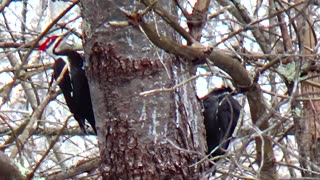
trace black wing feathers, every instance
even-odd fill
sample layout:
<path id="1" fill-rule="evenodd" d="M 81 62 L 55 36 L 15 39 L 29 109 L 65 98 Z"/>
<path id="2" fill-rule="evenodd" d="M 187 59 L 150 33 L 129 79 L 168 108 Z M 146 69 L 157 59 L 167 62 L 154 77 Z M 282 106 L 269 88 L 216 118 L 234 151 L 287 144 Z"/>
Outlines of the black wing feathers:
<path id="1" fill-rule="evenodd" d="M 65 74 L 63 76 L 61 80 L 58 84 L 62 92 L 68 107 L 69 107 L 70 112 L 72 112 L 80 127 L 83 132 L 86 132 L 85 127 L 85 123 L 84 119 L 79 116 L 77 108 L 74 101 L 73 94 L 73 90 L 71 80 L 69 75 L 69 71 L 67 70 Z M 66 64 L 63 59 L 60 58 L 56 60 L 53 66 L 53 76 L 56 81 L 59 77 L 63 69 Z"/>
<path id="2" fill-rule="evenodd" d="M 204 121 L 206 129 L 207 135 L 207 142 L 209 154 L 213 150 L 220 145 L 220 148 L 215 151 L 212 155 L 216 156 L 224 154 L 226 149 L 227 149 L 230 142 L 229 138 L 231 137 L 234 130 L 237 124 L 239 118 L 241 107 L 239 103 L 229 94 L 228 95 L 227 90 L 217 90 L 219 91 L 214 91 L 207 96 L 203 101 L 204 109 Z"/>
<path id="3" fill-rule="evenodd" d="M 59 51 L 59 55 L 63 56 L 67 56 L 70 64 L 70 69 L 69 67 L 70 72 L 65 73 L 62 80 L 59 84 L 65 98 L 67 104 L 70 110 L 74 115 L 75 118 L 78 122 L 81 129 L 86 133 L 85 124 L 86 119 L 92 127 L 96 133 L 95 121 L 92 106 L 90 92 L 87 78 L 84 71 L 83 66 L 83 60 L 81 56 L 75 51 L 71 50 Z M 64 60 L 60 58 L 56 60 L 53 68 L 54 72 L 54 79 L 57 79 L 61 73 L 65 64 Z"/>

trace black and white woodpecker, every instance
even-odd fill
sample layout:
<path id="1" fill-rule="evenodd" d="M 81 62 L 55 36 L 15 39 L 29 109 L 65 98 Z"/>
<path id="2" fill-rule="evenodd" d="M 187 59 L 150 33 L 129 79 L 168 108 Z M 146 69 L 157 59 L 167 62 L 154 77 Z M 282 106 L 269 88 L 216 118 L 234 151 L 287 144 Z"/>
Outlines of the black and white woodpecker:
<path id="1" fill-rule="evenodd" d="M 203 101 L 204 110 L 203 114 L 206 131 L 208 151 L 213 157 L 223 155 L 226 151 L 229 145 L 230 141 L 230 137 L 231 137 L 236 126 L 239 118 L 241 107 L 237 100 L 234 99 L 230 93 L 231 89 L 227 88 L 220 88 L 212 91 L 206 96 L 200 99 Z M 216 150 L 213 152 L 211 151 Z"/>
<path id="2" fill-rule="evenodd" d="M 88 82 L 83 65 L 84 61 L 80 54 L 76 51 L 66 47 L 65 41 L 70 33 L 65 34 L 60 36 L 52 36 L 47 38 L 39 47 L 39 51 L 44 51 L 50 56 L 56 60 L 53 66 L 53 76 L 56 81 L 63 70 L 64 66 L 67 64 L 68 68 L 67 72 L 62 75 L 62 79 L 58 84 L 65 98 L 67 105 L 77 121 L 81 129 L 84 133 L 88 133 L 87 132 L 85 124 L 85 120 L 87 120 L 95 132 L 96 134 L 95 120 L 92 105 L 89 87 Z"/>

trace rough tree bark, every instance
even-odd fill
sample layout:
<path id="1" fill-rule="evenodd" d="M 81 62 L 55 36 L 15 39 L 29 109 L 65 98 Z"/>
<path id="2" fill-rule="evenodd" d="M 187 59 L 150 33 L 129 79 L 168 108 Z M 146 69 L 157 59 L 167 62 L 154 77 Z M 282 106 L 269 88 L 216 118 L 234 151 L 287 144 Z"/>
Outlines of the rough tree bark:
<path id="1" fill-rule="evenodd" d="M 317 92 L 319 92 L 319 89 L 307 83 L 302 83 L 301 91 L 306 94 L 311 92 L 314 94 L 307 96 L 311 100 L 303 102 L 303 117 L 295 124 L 297 130 L 296 137 L 298 144 L 300 152 L 301 157 L 300 161 L 301 165 L 304 169 L 301 173 L 303 177 L 315 177 L 320 178 L 319 174 L 311 173 L 314 172 L 319 172 L 319 168 L 315 166 L 319 167 L 320 161 L 319 151 L 320 145 L 320 129 L 319 131 L 320 123 L 319 113 L 320 111 L 320 102 L 312 99 L 318 97 Z M 316 53 L 310 50 L 315 49 L 316 43 L 316 37 L 312 29 L 313 20 L 310 18 L 311 14 L 309 8 L 304 7 L 309 4 L 304 4 L 299 7 L 299 13 L 304 14 L 298 20 L 298 25 L 300 40 L 301 54 L 306 55 L 305 57 L 301 57 L 301 63 L 309 63 L 309 67 L 310 66 L 315 63 L 315 59 L 307 57 L 313 57 L 311 56 L 306 56 Z M 319 77 L 316 77 L 311 80 L 319 83 Z M 309 162 L 305 160 L 310 160 Z M 312 69 L 312 67 L 309 68 Z"/>
<path id="2" fill-rule="evenodd" d="M 269 127 L 267 116 L 262 118 L 266 111 L 266 106 L 258 84 L 252 81 L 247 72 L 238 61 L 217 50 L 193 46 L 195 42 L 191 41 L 192 46 L 184 46 L 168 38 L 173 33 L 161 19 L 155 18 L 153 11 L 146 14 L 132 13 L 126 18 L 118 9 L 134 12 L 141 9 L 139 4 L 134 5 L 126 2 L 104 1 L 81 1 L 83 19 L 84 17 L 85 52 L 88 63 L 88 77 L 90 82 L 99 138 L 102 162 L 100 170 L 105 178 L 121 178 L 125 179 L 138 177 L 155 178 L 153 177 L 180 179 L 200 178 L 205 169 L 206 165 L 202 164 L 191 166 L 201 158 L 206 149 L 203 122 L 192 84 L 187 84 L 173 91 L 152 94 L 146 97 L 139 96 L 139 92 L 158 88 L 171 87 L 188 78 L 193 69 L 189 61 L 209 60 L 229 74 L 237 85 L 246 91 L 251 113 L 252 120 L 262 131 Z M 262 179 L 277 179 L 274 157 L 270 139 L 263 134 L 256 139 L 257 161 L 260 166 L 258 177 Z M 160 7 L 174 14 L 176 8 L 166 1 L 158 2 L 154 11 L 160 14 Z M 132 26 L 124 28 L 113 28 L 107 23 L 116 20 L 129 20 Z M 186 59 L 184 60 L 158 52 L 154 47 L 150 48 L 150 42 L 167 52 Z M 183 29 L 175 28 L 187 40 L 193 39 Z M 173 28 L 176 24 L 166 17 L 167 21 Z M 137 32 L 133 27 L 144 32 Z"/>
<path id="3" fill-rule="evenodd" d="M 145 96 L 140 96 L 140 92 L 161 88 L 169 88 L 189 78 L 192 71 L 191 63 L 161 51 L 151 44 L 144 34 L 131 26 L 119 28 L 112 27 L 107 24 L 108 21 L 120 21 L 127 20 L 119 8 L 125 9 L 131 12 L 142 7 L 132 1 L 123 2 L 102 0 L 98 1 L 83 0 L 81 4 L 84 21 L 84 49 L 88 66 L 87 70 L 97 126 L 101 158 L 101 166 L 100 170 L 104 178 L 111 179 L 119 178 L 124 179 L 143 178 L 198 179 L 204 175 L 202 173 L 207 164 L 195 164 L 202 158 L 206 150 L 206 145 L 203 121 L 200 108 L 196 98 L 193 84 L 189 83 L 173 91 L 165 92 L 159 92 Z M 157 24 L 158 31 L 169 36 L 175 37 L 174 32 L 160 19 L 150 12 L 148 21 Z M 161 6 L 175 14 L 175 5 L 164 0 Z"/>

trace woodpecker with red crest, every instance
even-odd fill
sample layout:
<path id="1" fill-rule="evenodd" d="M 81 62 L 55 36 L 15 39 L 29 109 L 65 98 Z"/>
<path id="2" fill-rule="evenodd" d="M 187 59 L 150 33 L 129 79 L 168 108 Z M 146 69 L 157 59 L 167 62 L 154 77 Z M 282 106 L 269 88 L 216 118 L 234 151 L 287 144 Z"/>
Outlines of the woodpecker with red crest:
<path id="1" fill-rule="evenodd" d="M 84 61 L 80 54 L 76 51 L 71 49 L 66 48 L 64 41 L 68 37 L 69 33 L 67 33 L 61 36 L 52 36 L 46 39 L 39 47 L 39 51 L 44 51 L 56 60 L 53 66 L 53 77 L 56 81 L 61 74 L 65 65 L 67 65 L 68 69 L 66 73 L 62 75 L 62 79 L 58 84 L 65 98 L 67 105 L 74 116 L 83 132 L 87 133 L 85 125 L 85 120 L 87 120 L 95 132 L 96 133 L 95 121 L 88 82 L 83 65 Z"/>
<path id="2" fill-rule="evenodd" d="M 231 89 L 222 87 L 224 88 L 215 89 L 203 98 L 201 98 L 204 108 L 203 117 L 204 115 L 204 120 L 206 131 L 207 139 L 208 151 L 213 157 L 223 155 L 226 151 L 229 145 L 230 141 L 230 137 L 231 137 L 236 126 L 239 118 L 241 107 L 237 100 L 234 99 L 230 93 Z M 214 152 L 210 152 L 217 148 Z"/>

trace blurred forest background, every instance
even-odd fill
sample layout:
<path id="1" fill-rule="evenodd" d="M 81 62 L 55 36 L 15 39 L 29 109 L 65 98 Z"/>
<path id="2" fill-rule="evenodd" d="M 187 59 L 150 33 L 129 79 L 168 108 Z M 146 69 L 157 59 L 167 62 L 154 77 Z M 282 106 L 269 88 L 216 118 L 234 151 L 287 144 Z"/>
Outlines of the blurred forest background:
<path id="1" fill-rule="evenodd" d="M 270 152 L 256 151 L 256 139 L 262 139 L 262 146 L 271 144 L 272 158 L 279 179 L 300 179 L 320 177 L 320 136 L 319 71 L 319 38 L 320 2 L 315 0 L 311 1 L 296 0 L 246 1 L 218 0 L 208 1 L 205 20 L 201 29 L 200 47 L 213 48 L 240 62 L 263 95 L 264 113 L 256 120 L 252 121 L 252 108 L 249 104 L 244 91 L 235 96 L 243 108 L 237 128 L 233 135 L 231 146 L 227 154 L 215 163 L 215 169 L 207 172 L 212 178 L 233 179 L 256 179 L 261 170 L 261 164 L 270 160 L 263 159 L 257 162 L 256 157 Z M 2 0 L 0 10 L 0 150 L 13 162 L 31 176 L 58 179 L 62 177 L 71 179 L 83 177 L 95 179 L 99 177 L 99 152 L 97 138 L 93 135 L 84 135 L 71 115 L 57 86 L 49 91 L 53 60 L 45 54 L 37 50 L 38 45 L 47 37 L 54 34 L 59 34 L 72 30 L 73 35 L 69 37 L 70 44 L 82 54 L 82 19 L 79 6 L 76 1 L 25 0 L 19 1 Z M 198 97 L 202 97 L 210 90 L 220 86 L 232 78 L 221 69 L 215 69 L 214 64 L 197 67 L 197 79 L 188 83 L 195 83 Z M 196 2 L 184 0 L 176 0 L 178 16 L 173 17 L 185 30 L 189 20 L 186 14 L 191 14 Z M 264 122 L 268 122 L 266 126 L 260 127 Z M 182 37 L 179 42 L 186 44 Z M 215 171 L 215 175 L 210 174 Z"/>

